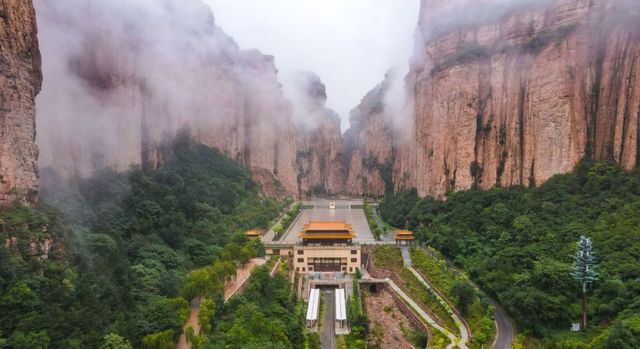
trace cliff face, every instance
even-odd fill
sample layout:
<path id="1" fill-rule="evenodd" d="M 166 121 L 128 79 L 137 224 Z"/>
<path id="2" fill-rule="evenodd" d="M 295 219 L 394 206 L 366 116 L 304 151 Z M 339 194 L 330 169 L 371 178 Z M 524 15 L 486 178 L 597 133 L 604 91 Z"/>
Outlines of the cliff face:
<path id="1" fill-rule="evenodd" d="M 340 119 L 336 113 L 326 107 L 327 94 L 325 86 L 315 74 L 302 72 L 295 77 L 294 108 L 294 117 L 296 128 L 296 159 L 298 184 L 301 195 L 310 196 L 317 194 L 334 194 L 343 192 L 345 179 L 344 154 L 340 124 Z"/>
<path id="2" fill-rule="evenodd" d="M 165 147 L 180 129 L 188 128 L 195 141 L 217 148 L 251 170 L 267 195 L 275 196 L 294 195 L 298 193 L 295 163 L 295 145 L 291 103 L 283 97 L 272 58 L 255 51 L 243 51 L 216 25 L 209 9 L 198 0 L 132 3 L 128 1 L 98 2 L 83 0 L 70 0 L 63 3 L 37 0 L 36 4 L 41 30 L 45 83 L 38 101 L 38 143 L 42 149 L 40 167 L 50 168 L 65 177 L 86 176 L 103 167 L 125 170 L 132 165 L 154 167 L 162 165 Z"/>
<path id="3" fill-rule="evenodd" d="M 0 2 L 0 206 L 18 202 L 25 204 L 34 203 L 37 198 L 38 182 L 37 156 L 38 152 L 35 142 L 35 98 L 40 90 L 41 81 L 40 56 L 38 45 L 35 14 L 31 1 L 19 0 L 8 0 Z"/>
<path id="4" fill-rule="evenodd" d="M 559 0 L 510 2 L 459 0 L 455 1 L 423 0 L 414 58 L 407 82 L 411 95 L 408 102 L 413 108 L 412 121 L 402 127 L 411 134 L 392 143 L 378 133 L 380 123 L 373 115 L 360 134 L 370 132 L 358 143 L 395 153 L 393 176 L 396 189 L 416 187 L 421 195 L 440 196 L 450 190 L 542 183 L 555 174 L 569 172 L 583 157 L 617 162 L 627 169 L 638 165 L 640 96 L 640 25 L 637 20 L 640 13 L 640 2 L 609 0 Z M 367 176 L 367 171 L 356 171 L 358 176 Z"/>
<path id="5" fill-rule="evenodd" d="M 392 169 L 395 158 L 395 136 L 391 122 L 391 117 L 385 107 L 385 97 L 389 90 L 391 82 L 388 74 L 386 79 L 367 94 L 358 106 L 351 111 L 350 118 L 350 129 L 345 133 L 344 138 L 345 147 L 349 155 L 347 167 L 346 180 L 344 191 L 356 195 L 367 195 L 380 196 L 385 193 L 385 185 L 392 185 Z"/>

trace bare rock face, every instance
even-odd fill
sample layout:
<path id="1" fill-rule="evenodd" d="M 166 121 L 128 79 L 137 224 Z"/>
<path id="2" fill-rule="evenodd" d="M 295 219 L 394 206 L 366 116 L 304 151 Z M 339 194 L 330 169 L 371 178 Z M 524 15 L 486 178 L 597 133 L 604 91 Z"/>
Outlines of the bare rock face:
<path id="1" fill-rule="evenodd" d="M 394 181 L 396 188 L 416 187 L 421 195 L 441 196 L 448 191 L 480 187 L 541 184 L 555 174 L 570 172 L 583 157 L 616 162 L 628 169 L 639 165 L 640 58 L 640 2 L 611 0 L 554 0 L 517 2 L 456 0 L 423 0 L 414 60 L 407 80 L 413 93 L 410 99 L 414 109 L 411 136 L 397 143 Z M 372 130 L 380 127 L 375 124 L 366 127 Z"/>
<path id="2" fill-rule="evenodd" d="M 366 95 L 358 106 L 351 111 L 350 120 L 351 127 L 344 135 L 345 148 L 348 155 L 347 164 L 347 177 L 344 191 L 350 194 L 380 196 L 385 193 L 385 189 L 392 190 L 393 186 L 392 178 L 395 159 L 395 143 L 396 137 L 390 116 L 385 105 L 385 97 L 389 90 L 391 81 L 388 73 L 386 79 Z"/>
<path id="3" fill-rule="evenodd" d="M 99 169 L 107 167 L 117 170 L 125 170 L 134 164 L 153 169 L 162 164 L 166 155 L 164 150 L 179 130 L 189 129 L 195 141 L 218 149 L 252 171 L 266 194 L 277 196 L 298 194 L 295 160 L 295 145 L 291 103 L 284 98 L 272 57 L 253 50 L 242 51 L 232 39 L 216 26 L 209 8 L 198 0 L 151 2 L 70 0 L 62 2 L 36 0 L 36 6 L 40 25 L 45 81 L 42 94 L 38 99 L 38 143 L 42 149 L 40 168 L 50 168 L 64 177 L 87 176 Z"/>
<path id="4" fill-rule="evenodd" d="M 41 81 L 40 56 L 38 45 L 35 14 L 31 1 L 21 0 L 8 0 L 0 2 L 0 206 L 14 203 L 31 204 L 37 200 L 38 183 L 37 150 L 35 143 L 35 98 L 40 90 Z"/>
<path id="5" fill-rule="evenodd" d="M 298 186 L 301 194 L 308 196 L 315 194 L 334 194 L 343 192 L 345 180 L 344 157 L 341 131 L 340 126 L 340 119 L 336 113 L 326 108 L 327 95 L 325 86 L 316 74 L 305 72 L 301 72 L 296 76 L 294 100 L 294 117 L 296 128 L 296 157 Z"/>

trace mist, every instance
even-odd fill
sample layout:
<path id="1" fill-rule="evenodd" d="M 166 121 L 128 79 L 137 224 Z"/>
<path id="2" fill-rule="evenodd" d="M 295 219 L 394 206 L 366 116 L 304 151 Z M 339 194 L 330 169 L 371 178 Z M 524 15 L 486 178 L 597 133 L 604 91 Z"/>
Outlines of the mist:
<path id="1" fill-rule="evenodd" d="M 389 69 L 394 68 L 401 72 L 407 72 L 409 60 L 413 52 L 414 42 L 413 36 L 418 20 L 419 0 L 322 0 L 276 0 L 272 1 L 256 0 L 205 0 L 211 7 L 216 15 L 218 24 L 238 42 L 241 48 L 257 48 L 266 53 L 274 55 L 280 78 L 288 92 L 294 90 L 286 86 L 296 81 L 290 76 L 301 70 L 315 72 L 327 87 L 327 107 L 336 111 L 342 119 L 342 130 L 348 128 L 349 113 L 367 92 L 380 83 Z M 394 91 L 402 91 L 399 85 Z M 294 98 L 291 94 L 287 92 L 287 97 Z"/>

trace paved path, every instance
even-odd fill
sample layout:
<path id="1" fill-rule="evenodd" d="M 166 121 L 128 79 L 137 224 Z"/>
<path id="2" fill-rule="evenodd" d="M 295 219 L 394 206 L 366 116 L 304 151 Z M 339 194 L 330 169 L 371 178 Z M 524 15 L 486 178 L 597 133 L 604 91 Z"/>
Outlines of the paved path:
<path id="1" fill-rule="evenodd" d="M 410 297 L 398 286 L 393 281 L 389 279 L 385 279 L 385 281 L 397 295 L 399 295 L 411 308 L 431 326 L 442 333 L 449 338 L 451 342 L 446 348 L 450 349 L 456 346 L 458 339 L 455 335 L 440 325 L 428 314 Z M 462 347 L 466 349 L 466 346 Z"/>
<path id="2" fill-rule="evenodd" d="M 403 261 L 405 266 L 427 289 L 431 291 L 433 287 L 428 281 L 423 278 L 421 274 L 416 271 L 413 267 L 412 260 L 410 254 L 409 247 L 402 247 L 401 252 L 402 250 Z M 451 312 L 449 315 L 453 318 L 456 325 L 460 334 L 460 340 L 457 344 L 458 348 L 466 349 L 468 348 L 466 344 L 469 339 L 469 335 L 470 331 L 462 320 L 455 312 Z M 451 306 L 435 291 L 434 294 L 438 300 L 445 308 L 449 308 Z"/>
<path id="3" fill-rule="evenodd" d="M 200 325 L 198 320 L 199 314 L 199 308 L 203 298 L 197 298 L 191 301 L 190 308 L 190 314 L 189 318 L 187 322 L 183 328 L 183 332 L 180 337 L 179 341 L 175 349 L 189 349 L 190 345 L 187 342 L 185 333 L 186 329 L 190 326 L 194 329 L 194 333 L 197 334 L 200 332 Z"/>
<path id="4" fill-rule="evenodd" d="M 490 301 L 494 306 L 496 310 L 495 314 L 496 332 L 496 337 L 492 347 L 494 349 L 511 349 L 515 338 L 515 329 L 512 321 L 502 306 L 492 299 Z"/>
<path id="5" fill-rule="evenodd" d="M 335 338 L 335 299 L 333 290 L 326 290 L 324 295 L 325 297 L 325 316 L 323 322 L 323 330 L 321 334 L 321 349 L 336 349 Z"/>
<path id="6" fill-rule="evenodd" d="M 244 284 L 249 278 L 253 269 L 257 266 L 264 264 L 267 261 L 263 258 L 253 258 L 245 266 L 237 268 L 236 278 L 231 282 L 226 285 L 224 295 L 225 301 L 232 297 L 237 291 L 241 289 Z M 200 325 L 198 320 L 199 314 L 199 308 L 202 298 L 193 299 L 190 306 L 190 315 L 188 320 L 184 327 L 179 339 L 176 349 L 188 349 L 191 347 L 187 342 L 185 332 L 189 326 L 193 327 L 195 335 L 198 335 L 200 331 Z"/>
<path id="7" fill-rule="evenodd" d="M 343 220 L 352 225 L 357 235 L 353 242 L 358 243 L 375 243 L 376 241 L 371 231 L 363 209 L 349 209 L 350 205 L 354 202 L 345 200 L 335 200 L 336 208 L 333 210 L 329 209 L 329 201 L 323 200 L 317 200 L 315 209 L 303 209 L 298 218 L 291 224 L 289 228 L 284 234 L 280 242 L 287 243 L 295 243 L 299 241 L 299 233 L 303 230 L 303 225 L 308 223 L 312 220 L 331 221 Z"/>
<path id="8" fill-rule="evenodd" d="M 494 299 L 487 296 L 488 300 L 495 308 L 495 313 L 494 313 L 496 329 L 496 336 L 491 349 L 512 349 L 516 331 L 516 330 L 512 320 L 508 314 L 500 304 Z M 452 262 L 444 257 L 441 257 L 447 262 L 450 267 L 455 268 Z M 478 288 L 480 287 L 471 280 L 468 281 Z M 429 253 L 424 247 L 422 249 Z"/>

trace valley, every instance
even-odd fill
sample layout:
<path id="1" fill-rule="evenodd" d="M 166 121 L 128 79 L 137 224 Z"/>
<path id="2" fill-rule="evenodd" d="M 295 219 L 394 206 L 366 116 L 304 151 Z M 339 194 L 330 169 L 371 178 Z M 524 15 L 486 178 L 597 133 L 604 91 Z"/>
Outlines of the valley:
<path id="1" fill-rule="evenodd" d="M 366 0 L 284 0 L 280 3 L 239 0 L 246 9 L 239 12 L 214 0 L 0 0 L 0 349 L 412 349 L 640 349 L 640 10 L 640 1 L 628 0 L 376 0 L 376 7 Z M 269 48 L 247 46 L 247 37 Z M 320 28 L 317 19 L 332 20 Z M 347 100 L 356 92 L 362 99 Z"/>

